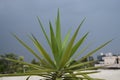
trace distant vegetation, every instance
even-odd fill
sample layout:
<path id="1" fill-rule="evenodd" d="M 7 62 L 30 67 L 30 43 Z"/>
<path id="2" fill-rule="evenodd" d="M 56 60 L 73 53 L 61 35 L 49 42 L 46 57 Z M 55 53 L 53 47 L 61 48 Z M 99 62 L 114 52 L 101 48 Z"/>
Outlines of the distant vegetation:
<path id="1" fill-rule="evenodd" d="M 30 67 L 19 63 L 13 62 L 10 61 L 5 59 L 6 58 L 14 59 L 15 60 L 24 61 L 24 57 L 23 56 L 19 56 L 13 53 L 9 53 L 5 54 L 1 54 L 0 57 L 0 74 L 4 74 L 15 73 L 24 73 L 24 72 L 32 70 L 34 68 L 30 68 Z M 39 61 L 35 60 L 37 59 L 32 59 L 31 61 L 31 65 L 32 64 L 40 65 Z M 87 58 L 82 61 L 83 62 L 92 61 L 95 59 L 93 57 L 89 57 L 87 60 Z M 86 65 L 80 67 L 82 68 L 86 68 L 91 66 L 92 68 L 94 65 L 94 63 L 90 63 L 92 64 L 88 64 Z M 76 62 L 76 61 L 75 60 L 70 63 L 73 64 Z"/>
<path id="2" fill-rule="evenodd" d="M 20 61 L 24 61 L 24 59 L 21 55 L 20 57 L 12 53 L 8 53 L 6 54 L 0 55 L 0 73 L 4 74 L 13 73 L 19 73 L 23 72 L 23 64 L 12 62 L 5 59 L 6 58 L 8 58 Z"/>

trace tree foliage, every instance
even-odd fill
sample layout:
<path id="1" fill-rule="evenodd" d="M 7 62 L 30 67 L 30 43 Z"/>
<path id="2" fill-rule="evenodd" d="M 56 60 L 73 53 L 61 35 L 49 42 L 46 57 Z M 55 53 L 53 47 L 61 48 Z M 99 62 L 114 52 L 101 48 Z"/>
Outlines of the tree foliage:
<path id="1" fill-rule="evenodd" d="M 16 60 L 23 61 L 23 58 L 22 57 L 18 57 L 18 56 L 12 53 L 8 53 L 6 54 L 0 55 L 0 73 L 5 74 L 19 72 L 23 72 L 23 64 L 18 63 L 9 61 L 4 58 L 8 58 Z M 21 60 L 21 58 L 22 58 L 22 59 Z"/>

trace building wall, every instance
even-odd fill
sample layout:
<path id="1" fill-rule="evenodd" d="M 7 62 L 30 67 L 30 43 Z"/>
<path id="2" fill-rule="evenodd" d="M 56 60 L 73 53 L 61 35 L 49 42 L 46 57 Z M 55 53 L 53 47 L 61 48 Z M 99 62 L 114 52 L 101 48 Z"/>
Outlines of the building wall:
<path id="1" fill-rule="evenodd" d="M 113 64 L 117 64 L 117 57 L 118 59 L 119 64 L 118 62 L 119 65 L 120 63 L 120 56 L 116 57 L 118 56 L 106 56 L 108 57 L 103 57 L 104 61 L 105 66 L 106 65 Z"/>
<path id="2" fill-rule="evenodd" d="M 120 68 L 120 56 L 114 55 L 111 54 L 113 53 L 102 54 L 104 53 L 100 54 L 98 58 L 100 57 L 101 60 L 97 59 L 99 60 L 99 64 L 95 64 L 96 68 L 98 66 L 103 66 L 108 65 L 104 68 Z"/>
<path id="3" fill-rule="evenodd" d="M 120 56 L 118 56 L 119 60 L 119 65 L 120 63 Z"/>

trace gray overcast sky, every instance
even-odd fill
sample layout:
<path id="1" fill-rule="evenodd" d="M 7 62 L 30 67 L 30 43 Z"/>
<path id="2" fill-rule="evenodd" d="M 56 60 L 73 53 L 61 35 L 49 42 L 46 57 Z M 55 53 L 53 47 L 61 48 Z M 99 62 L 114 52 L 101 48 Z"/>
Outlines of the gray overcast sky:
<path id="1" fill-rule="evenodd" d="M 86 17 L 86 20 L 84 24 L 78 37 L 81 36 L 79 35 L 88 31 L 90 32 L 87 42 L 93 42 L 93 48 L 94 48 L 98 45 L 103 43 L 104 42 L 114 38 L 113 42 L 111 43 L 103 49 L 98 52 L 98 53 L 101 52 L 105 53 L 108 52 L 112 52 L 116 54 L 120 53 L 120 32 L 119 34 L 120 26 L 120 0 L 0 0 L 0 54 L 11 52 L 21 55 L 23 55 L 29 60 L 31 57 L 32 55 L 21 46 L 14 38 L 10 33 L 15 33 L 22 39 L 32 46 L 32 45 L 26 36 L 31 33 L 35 34 L 35 36 L 39 37 L 40 40 L 47 49 L 46 41 L 45 41 L 41 31 L 40 30 L 39 24 L 38 24 L 36 16 L 39 16 L 45 26 L 47 32 L 49 32 L 48 22 L 50 19 L 53 23 L 54 22 L 56 15 L 58 7 L 60 10 L 61 19 L 62 29 L 63 34 L 66 33 L 67 30 L 72 27 L 73 31 L 76 29 L 82 19 Z M 26 56 L 31 56 L 29 57 Z"/>

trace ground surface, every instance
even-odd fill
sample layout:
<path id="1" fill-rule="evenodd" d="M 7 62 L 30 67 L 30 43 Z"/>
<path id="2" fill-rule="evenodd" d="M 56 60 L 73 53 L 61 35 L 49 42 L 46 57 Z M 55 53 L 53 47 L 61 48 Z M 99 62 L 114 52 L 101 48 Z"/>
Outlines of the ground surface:
<path id="1" fill-rule="evenodd" d="M 104 79 L 107 80 L 120 80 L 120 70 L 97 70 L 102 72 L 98 73 L 92 74 L 90 74 L 91 77 Z M 0 80 L 26 80 L 27 77 L 25 76 L 22 76 L 18 77 L 1 77 Z M 31 76 L 29 80 L 39 80 L 42 78 L 38 76 L 32 76 L 32 78 Z"/>

